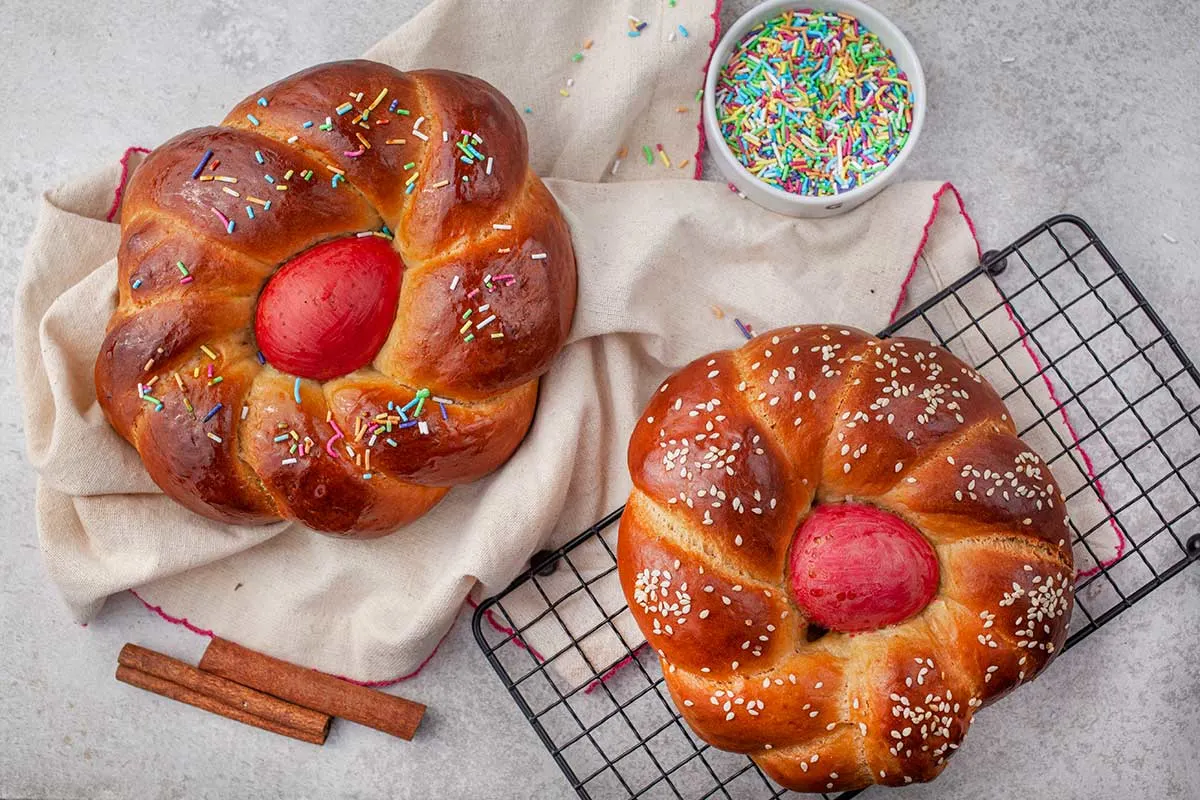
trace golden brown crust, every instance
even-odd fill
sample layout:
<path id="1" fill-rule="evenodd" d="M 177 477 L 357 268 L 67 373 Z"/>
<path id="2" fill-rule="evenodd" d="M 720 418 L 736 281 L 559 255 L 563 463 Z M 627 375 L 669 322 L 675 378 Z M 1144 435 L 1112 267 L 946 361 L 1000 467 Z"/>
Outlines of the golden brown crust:
<path id="1" fill-rule="evenodd" d="M 255 132 L 216 127 L 192 130 L 175 137 L 151 152 L 130 178 L 122 203 L 122 227 L 135 223 L 144 215 L 164 217 L 185 226 L 196 241 L 208 240 L 208 248 L 227 249 L 275 266 L 320 241 L 381 227 L 381 217 L 356 191 L 332 187 L 324 165 L 304 153 Z M 214 177 L 210 182 L 190 179 L 196 167 L 209 149 L 214 154 L 208 163 L 219 162 L 217 170 L 205 170 L 201 177 Z M 119 261 L 119 276 L 125 277 L 141 264 L 133 262 L 123 269 Z M 255 218 L 249 220 L 243 209 L 250 204 L 257 208 Z M 250 197 L 273 203 L 265 212 Z M 236 224 L 231 234 L 217 211 Z M 305 181 L 300 176 L 306 169 L 313 169 L 314 179 Z M 216 177 L 236 179 L 237 183 L 217 181 Z M 259 165 L 255 153 L 261 153 L 265 162 Z M 238 192 L 238 198 L 226 193 L 225 188 Z M 272 175 L 274 183 L 265 181 L 264 175 Z M 292 169 L 292 179 L 282 178 Z"/>
<path id="2" fill-rule="evenodd" d="M 446 126 L 451 141 L 455 140 L 461 131 L 470 131 L 482 141 L 478 145 L 492 160 L 491 172 L 473 170 L 462 162 L 458 151 L 450 147 L 430 149 L 423 168 L 425 185 L 448 180 L 447 191 L 433 193 L 410 205 L 402 223 L 408 239 L 407 258 L 427 259 L 444 250 L 448 242 L 476 239 L 506 215 L 525 183 L 528 163 L 528 144 L 524 125 L 511 103 L 486 82 L 474 77 L 442 70 L 423 70 L 411 73 L 417 81 L 427 104 L 427 115 L 431 121 L 454 121 L 452 126 Z"/>
<path id="3" fill-rule="evenodd" d="M 969 618 L 959 620 L 957 627 L 982 669 L 975 674 L 992 675 L 978 693 L 985 703 L 994 701 L 1016 685 L 1036 677 L 1062 647 L 1066 639 L 1073 600 L 1074 569 L 1055 555 L 1030 547 L 1026 537 L 995 535 L 939 546 L 939 556 L 945 566 L 943 595 Z"/>
<path id="4" fill-rule="evenodd" d="M 882 340 L 851 328 L 812 325 L 766 332 L 736 351 L 703 356 L 668 379 L 651 399 L 630 440 L 629 463 L 634 489 L 622 520 L 618 548 L 619 574 L 633 617 L 659 655 L 675 704 L 698 736 L 717 747 L 750 754 L 771 778 L 798 792 L 824 792 L 931 780 L 958 747 L 976 709 L 1040 673 L 1065 641 L 1071 605 L 1072 560 L 1062 498 L 1045 464 L 1020 441 L 1000 397 L 974 371 L 943 349 L 913 339 Z M 902 517 L 928 538 L 939 561 L 940 585 L 932 601 L 915 616 L 890 627 L 853 635 L 811 627 L 792 596 L 784 566 L 792 537 L 814 503 L 850 501 L 871 503 Z M 757 513 L 733 513 L 732 497 L 762 499 Z"/>
<path id="5" fill-rule="evenodd" d="M 813 741 L 787 747 L 765 749 L 754 756 L 756 762 L 769 777 L 784 786 L 797 786 L 812 787 L 804 791 L 824 792 L 837 790 L 838 786 L 863 786 L 872 783 L 867 767 L 859 758 L 859 740 L 852 728 L 842 727 Z"/>
<path id="6" fill-rule="evenodd" d="M 251 433 L 243 444 L 243 458 L 251 466 L 284 514 L 320 531 L 366 538 L 385 534 L 423 514 L 446 494 L 446 488 L 416 486 L 393 478 L 375 469 L 369 470 L 357 458 L 363 449 L 339 442 L 326 449 L 319 445 L 320 457 L 298 457 L 294 463 L 285 463 L 292 442 L 308 440 L 328 443 L 335 429 L 324 421 L 325 398 L 320 385 L 313 381 L 301 381 L 301 405 L 295 403 L 294 379 L 267 367 L 260 372 L 246 401 L 249 410 L 245 425 Z M 275 437 L 296 432 L 290 441 L 276 442 Z M 346 446 L 356 451 L 352 457 Z"/>
<path id="7" fill-rule="evenodd" d="M 477 479 L 505 463 L 533 421 L 538 382 L 566 339 L 575 307 L 576 275 L 569 230 L 551 194 L 529 169 L 525 128 L 511 103 L 480 79 L 437 70 L 404 73 L 371 61 L 346 61 L 311 68 L 271 85 L 237 104 L 220 126 L 187 131 L 154 150 L 135 172 L 124 192 L 117 309 L 95 366 L 97 396 L 110 423 L 138 449 L 151 476 L 169 495 L 199 513 L 225 522 L 260 523 L 288 517 L 323 532 L 357 536 L 381 535 L 420 516 L 457 484 Z M 370 366 L 322 385 L 264 367 L 254 339 L 253 315 L 258 294 L 277 269 L 304 250 L 331 239 L 381 231 L 386 225 L 404 267 L 399 306 L 389 339 Z"/>
<path id="8" fill-rule="evenodd" d="M 784 653 L 770 669 L 735 675 L 725 680 L 713 680 L 703 674 L 677 669 L 668 681 L 685 718 L 700 735 L 715 746 L 734 751 L 757 752 L 769 744 L 772 749 L 824 738 L 847 722 L 843 704 L 847 689 L 844 657 L 815 646 L 802 654 Z"/>
<path id="9" fill-rule="evenodd" d="M 807 483 L 791 479 L 785 453 L 776 446 L 765 425 L 736 399 L 740 383 L 733 357 L 726 353 L 696 360 L 659 387 L 649 402 L 631 440 L 628 453 L 629 466 L 635 487 L 693 531 L 703 530 L 707 546 L 740 569 L 777 581 L 782 575 L 788 545 L 796 521 L 812 495 Z"/>
<path id="10" fill-rule="evenodd" d="M 382 370 L 412 384 L 430 387 L 438 393 L 477 400 L 522 384 L 544 373 L 569 332 L 576 296 L 576 276 L 569 232 L 552 196 L 539 179 L 529 171 L 521 191 L 500 224 L 512 225 L 510 230 L 487 229 L 475 243 L 457 246 L 422 263 L 421 268 L 405 275 L 398 313 L 406 323 L 395 327 L 376 360 Z M 475 328 L 476 346 L 463 348 L 463 314 L 473 315 L 476 323 L 494 317 L 484 328 Z M 503 339 L 492 339 L 491 334 L 503 331 Z"/>
<path id="11" fill-rule="evenodd" d="M 1043 542 L 1065 560 L 1071 558 L 1064 500 L 1045 462 L 1018 438 L 1005 430 L 989 425 L 975 429 L 970 440 L 958 443 L 951 452 L 940 453 L 906 475 L 889 496 L 889 502 L 907 511 L 934 541 L 947 541 L 989 533 L 1020 535 Z"/>
<path id="12" fill-rule="evenodd" d="M 896 484 L 916 464 L 934 458 L 944 444 L 956 450 L 956 440 L 970 435 L 973 427 L 990 421 L 1012 434 L 1013 430 L 1002 401 L 992 387 L 953 354 L 921 340 L 899 338 L 873 342 L 859 356 L 858 366 L 844 396 L 824 453 L 823 492 L 830 497 L 853 495 L 857 497 L 879 496 Z"/>
<path id="13" fill-rule="evenodd" d="M 531 381 L 475 404 L 446 404 L 436 395 L 428 400 L 427 433 L 420 433 L 420 417 L 414 427 L 403 421 L 398 411 L 415 393 L 412 387 L 381 375 L 352 375 L 326 382 L 325 393 L 334 418 L 346 433 L 348 442 L 361 449 L 370 448 L 374 454 L 372 464 L 387 474 L 410 482 L 431 486 L 444 486 L 469 482 L 490 473 L 506 461 L 519 444 L 532 420 L 537 398 L 537 381 Z"/>
<path id="14" fill-rule="evenodd" d="M 789 604 L 779 591 L 730 571 L 721 559 L 693 553 L 684 537 L 667 533 L 661 539 L 656 525 L 659 516 L 641 493 L 635 494 L 622 517 L 618 559 L 621 583 L 632 588 L 631 611 L 654 648 L 669 641 L 672 665 L 716 679 L 735 673 L 741 667 L 752 672 L 756 664 L 769 664 L 793 649 L 797 625 L 803 627 L 803 619 L 793 614 Z"/>
<path id="15" fill-rule="evenodd" d="M 125 225 L 118 254 L 118 266 L 131 271 L 118 276 L 119 308 L 131 311 L 167 299 L 184 299 L 196 295 L 214 293 L 226 297 L 251 297 L 257 294 L 272 271 L 268 264 L 230 250 L 211 246 L 208 240 L 195 236 L 187 225 L 164 215 L 143 214 Z M 181 262 L 188 266 L 194 281 L 181 285 L 181 275 L 176 265 Z M 140 281 L 138 291 L 130 288 L 134 279 Z"/>
<path id="16" fill-rule="evenodd" d="M 413 73 L 402 73 L 382 64 L 361 59 L 318 65 L 289 76 L 244 99 L 231 110 L 221 125 L 267 136 L 286 152 L 303 151 L 323 166 L 314 180 L 330 187 L 334 167 L 344 172 L 348 185 L 385 219 L 398 220 L 414 195 L 406 194 L 404 179 L 415 170 L 404 170 L 403 164 L 422 161 L 421 141 L 411 135 L 412 121 L 427 114 Z M 367 128 L 352 122 L 385 87 L 389 92 L 368 115 Z M 339 116 L 336 108 L 349 100 L 356 109 Z M 371 150 L 355 157 L 346 155 L 365 149 L 359 135 L 372 145 Z M 387 110 L 394 103 L 409 114 L 390 114 Z M 265 109 L 257 104 L 258 97 L 267 97 L 270 103 Z M 363 92 L 363 101 L 357 101 L 349 92 Z M 332 124 L 329 130 L 321 129 L 327 118 Z M 405 144 L 386 144 L 404 138 Z M 248 114 L 259 121 L 258 126 L 249 120 Z M 386 125 L 370 127 L 383 119 Z"/>
<path id="17" fill-rule="evenodd" d="M 162 412 L 153 412 L 147 405 L 138 418 L 133 442 L 143 456 L 143 462 L 151 477 L 170 494 L 194 511 L 223 521 L 242 524 L 277 520 L 277 508 L 272 498 L 262 491 L 253 472 L 238 457 L 243 428 L 238 424 L 240 409 L 258 366 L 252 360 L 244 358 L 221 367 L 222 383 L 211 386 L 202 367 L 200 378 L 193 378 L 191 371 L 177 372 L 185 382 L 186 392 L 171 393 L 162 398 L 165 407 Z M 219 410 L 204 423 L 197 425 L 197 410 L 201 419 L 219 405 Z M 185 395 L 194 410 L 189 412 L 182 401 Z"/>

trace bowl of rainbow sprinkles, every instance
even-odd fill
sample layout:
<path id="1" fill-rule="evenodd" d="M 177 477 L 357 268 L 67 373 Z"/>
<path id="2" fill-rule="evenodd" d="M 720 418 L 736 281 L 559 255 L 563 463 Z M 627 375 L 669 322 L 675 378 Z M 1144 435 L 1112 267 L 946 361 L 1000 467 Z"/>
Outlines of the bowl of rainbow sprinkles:
<path id="1" fill-rule="evenodd" d="M 732 185 L 749 199 L 775 212 L 796 217 L 828 217 L 855 208 L 883 189 L 894 177 L 915 145 L 925 117 L 926 95 L 923 72 L 913 47 L 899 29 L 880 12 L 856 0 L 831 0 L 814 9 L 789 0 L 769 0 L 746 13 L 727 31 L 715 50 L 706 75 L 703 121 L 710 153 Z"/>

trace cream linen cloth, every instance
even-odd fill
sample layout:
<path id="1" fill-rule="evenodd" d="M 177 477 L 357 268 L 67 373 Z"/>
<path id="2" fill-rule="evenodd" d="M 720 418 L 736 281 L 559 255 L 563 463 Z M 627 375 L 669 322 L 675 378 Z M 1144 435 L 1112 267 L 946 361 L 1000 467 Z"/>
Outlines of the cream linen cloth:
<path id="1" fill-rule="evenodd" d="M 495 1 L 438 0 L 366 55 L 403 69 L 436 66 L 477 74 L 496 84 L 525 113 L 533 165 L 547 180 L 570 222 L 580 271 L 578 306 L 569 342 L 542 383 L 537 417 L 523 445 L 503 468 L 485 480 L 456 489 L 428 515 L 389 538 L 359 543 L 323 537 L 290 523 L 245 528 L 212 523 L 175 505 L 149 480 L 136 453 L 108 427 L 95 398 L 91 372 L 114 302 L 119 225 L 105 221 L 122 173 L 116 166 L 46 193 L 27 255 L 17 299 L 16 347 L 30 459 L 38 474 L 36 523 L 49 573 L 77 621 L 91 619 L 109 594 L 130 588 L 168 617 L 292 661 L 363 681 L 388 681 L 418 669 L 451 625 L 470 591 L 481 597 L 501 590 L 547 542 L 560 543 L 622 502 L 630 486 L 623 461 L 627 439 L 646 396 L 667 373 L 708 350 L 739 344 L 731 318 L 738 315 L 765 329 L 771 325 L 830 319 L 875 330 L 885 324 L 929 222 L 929 237 L 915 282 L 924 291 L 976 262 L 975 243 L 954 202 L 934 215 L 936 184 L 897 185 L 852 215 L 818 223 L 772 216 L 715 183 L 688 181 L 698 141 L 696 95 L 715 31 L 711 3 L 540 4 L 535 32 L 523 3 Z M 663 144 L 673 166 L 649 165 L 639 155 L 642 143 Z M 627 37 L 626 13 L 650 23 L 640 37 Z M 631 151 L 612 183 L 611 160 L 622 145 Z M 670 36 L 682 24 L 690 36 Z"/>

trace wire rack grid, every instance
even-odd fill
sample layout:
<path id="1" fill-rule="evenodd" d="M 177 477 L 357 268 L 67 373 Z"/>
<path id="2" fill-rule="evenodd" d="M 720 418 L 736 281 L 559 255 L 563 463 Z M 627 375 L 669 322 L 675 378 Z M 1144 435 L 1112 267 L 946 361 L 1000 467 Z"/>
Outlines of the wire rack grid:
<path id="1" fill-rule="evenodd" d="M 1046 221 L 1004 249 L 986 253 L 980 265 L 881 332 L 881 336 L 912 335 L 940 343 L 977 368 L 1001 392 L 1025 440 L 1048 462 L 1068 500 L 1078 575 L 1068 649 L 1200 557 L 1200 376 L 1167 328 L 1091 228 L 1077 217 L 1062 215 Z M 680 719 L 665 687 L 660 666 L 633 623 L 617 583 L 615 547 L 619 508 L 559 549 L 538 553 L 530 570 L 477 609 L 473 622 L 475 636 L 491 665 L 581 798 L 770 798 L 819 796 L 791 794 L 769 780 L 748 758 L 714 749 L 697 738 Z"/>

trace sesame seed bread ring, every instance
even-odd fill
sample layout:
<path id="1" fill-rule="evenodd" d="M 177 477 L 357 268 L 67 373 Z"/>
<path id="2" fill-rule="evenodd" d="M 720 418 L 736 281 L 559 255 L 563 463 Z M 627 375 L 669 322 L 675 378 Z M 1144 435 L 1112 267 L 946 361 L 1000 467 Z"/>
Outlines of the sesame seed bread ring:
<path id="1" fill-rule="evenodd" d="M 765 332 L 740 349 L 701 357 L 666 380 L 655 393 L 632 435 L 628 456 L 634 488 L 621 522 L 618 550 L 619 575 L 632 615 L 659 656 L 674 703 L 697 735 L 718 748 L 749 754 L 770 777 L 796 792 L 825 792 L 932 780 L 958 747 L 977 709 L 1040 674 L 1066 639 L 1072 603 L 1073 566 L 1063 498 L 1045 463 L 1022 443 L 999 395 L 977 373 L 943 348 L 913 338 L 878 339 L 853 328 L 811 325 Z"/>
<path id="2" fill-rule="evenodd" d="M 138 450 L 149 474 L 169 496 L 204 517 L 243 525 L 293 519 L 317 531 L 355 537 L 381 536 L 421 516 L 455 485 L 475 480 L 504 464 L 532 424 L 539 380 L 565 341 L 574 312 L 577 273 L 569 231 L 554 198 L 529 168 L 525 127 L 510 102 L 482 79 L 436 69 L 405 73 L 367 60 L 318 65 L 273 84 L 238 104 L 219 126 L 186 131 L 153 151 L 137 169 L 124 192 L 118 260 L 118 303 L 94 369 L 98 400 L 110 424 Z"/>

